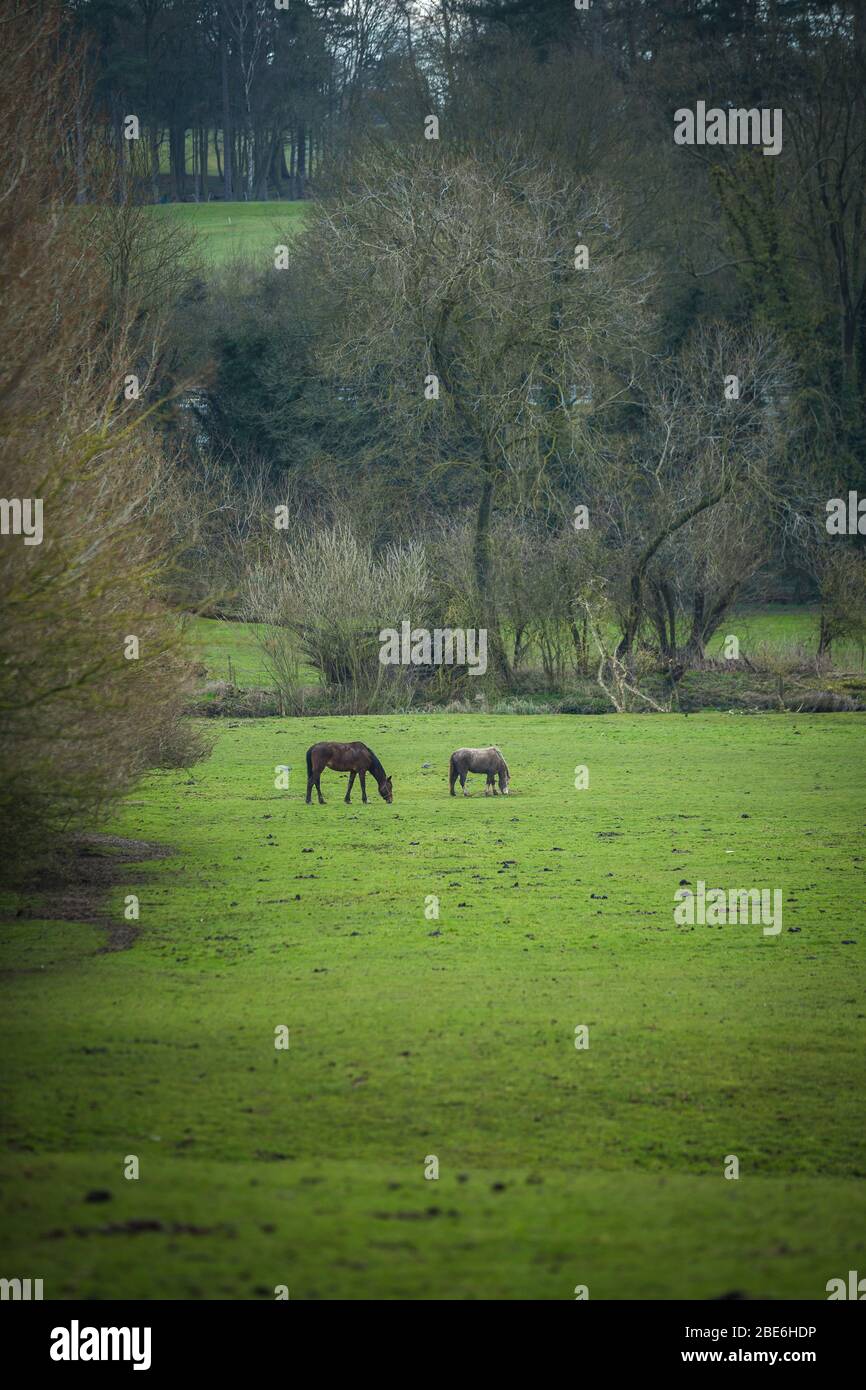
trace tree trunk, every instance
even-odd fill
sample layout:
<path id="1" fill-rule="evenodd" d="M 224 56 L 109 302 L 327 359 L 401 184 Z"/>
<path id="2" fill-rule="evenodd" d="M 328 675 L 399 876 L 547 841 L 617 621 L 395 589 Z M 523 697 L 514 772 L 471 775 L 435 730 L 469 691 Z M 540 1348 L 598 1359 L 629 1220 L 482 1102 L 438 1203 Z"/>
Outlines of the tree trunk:
<path id="1" fill-rule="evenodd" d="M 172 172 L 172 189 L 174 198 L 178 201 L 183 201 L 186 190 L 186 130 L 173 124 L 170 130 L 170 157 Z"/>
<path id="2" fill-rule="evenodd" d="M 235 131 L 233 151 L 233 165 L 235 178 L 234 183 L 236 193 L 243 201 L 244 175 L 245 168 L 244 151 L 245 139 L 243 133 Z"/>
<path id="3" fill-rule="evenodd" d="M 127 191 L 126 182 L 127 156 L 126 142 L 123 132 L 123 116 L 120 109 L 118 95 L 114 94 L 111 101 L 112 123 L 117 151 L 117 167 L 116 200 L 119 204 L 125 204 Z"/>
<path id="4" fill-rule="evenodd" d="M 262 157 L 258 160 L 257 167 L 258 171 L 254 198 L 261 201 L 268 201 L 269 174 L 273 166 L 277 140 L 277 135 L 273 134 L 269 137 L 263 136 L 261 141 L 264 152 Z M 268 140 L 265 146 L 264 140 Z"/>
<path id="5" fill-rule="evenodd" d="M 178 131 L 177 145 L 178 161 L 178 181 L 180 190 L 181 200 L 185 200 L 187 189 L 186 144 L 186 127 L 182 124 Z"/>
<path id="6" fill-rule="evenodd" d="M 225 201 L 232 201 L 234 196 L 233 189 L 232 134 L 228 70 L 228 48 L 227 27 L 224 4 L 223 3 L 220 26 L 222 118 L 223 138 L 223 161 L 224 195 Z"/>
<path id="7" fill-rule="evenodd" d="M 685 652 L 686 659 L 692 661 L 704 660 L 706 645 L 717 629 L 731 607 L 745 580 L 755 573 L 764 559 L 754 562 L 749 572 L 732 582 L 727 589 L 723 590 L 708 609 L 705 591 L 696 591 L 693 601 L 693 611 L 692 628 Z"/>
<path id="8" fill-rule="evenodd" d="M 830 627 L 827 621 L 825 613 L 822 611 L 820 616 L 819 639 L 817 653 L 817 660 L 830 659 L 833 638 Z"/>
<path id="9" fill-rule="evenodd" d="M 159 128 L 154 120 L 149 127 L 150 178 L 152 202 L 157 205 L 160 200 L 160 172 L 159 149 Z"/>
<path id="10" fill-rule="evenodd" d="M 268 174 L 270 184 L 275 188 L 277 199 L 283 197 L 282 172 L 280 156 L 282 137 L 280 132 L 276 132 L 272 146 Z"/>
<path id="11" fill-rule="evenodd" d="M 481 621 L 487 632 L 488 652 L 495 674 L 507 685 L 511 684 L 512 674 L 499 628 L 492 590 L 491 527 L 492 503 L 494 491 L 494 474 L 492 469 L 485 467 L 483 484 L 478 509 L 474 542 L 473 560 L 476 583 L 479 594 Z"/>
<path id="12" fill-rule="evenodd" d="M 696 589 L 693 594 L 692 605 L 692 618 L 691 629 L 686 646 L 686 656 L 689 661 L 700 661 L 704 659 L 705 653 L 704 631 L 705 625 L 705 592 L 701 589 Z"/>
<path id="13" fill-rule="evenodd" d="M 201 172 L 200 149 L 198 137 L 198 129 L 194 126 L 191 132 L 191 164 L 193 183 L 193 198 L 196 203 L 201 202 Z"/>
<path id="14" fill-rule="evenodd" d="M 300 121 L 297 132 L 297 150 L 298 168 L 297 197 L 302 200 L 305 196 L 305 188 L 307 169 L 307 150 L 306 145 L 307 139 L 305 123 Z"/>
<path id="15" fill-rule="evenodd" d="M 663 581 L 654 581 L 651 586 L 653 599 L 652 620 L 658 634 L 660 654 L 665 658 L 673 658 L 676 653 L 676 627 L 674 598 L 669 584 Z"/>
<path id="16" fill-rule="evenodd" d="M 630 582 L 630 601 L 622 638 L 617 649 L 617 656 L 625 656 L 630 652 L 638 632 L 643 614 L 643 582 L 646 571 L 654 556 L 664 543 L 697 516 L 710 509 L 723 499 L 733 486 L 733 482 L 727 482 L 675 519 L 646 546 L 633 571 Z"/>

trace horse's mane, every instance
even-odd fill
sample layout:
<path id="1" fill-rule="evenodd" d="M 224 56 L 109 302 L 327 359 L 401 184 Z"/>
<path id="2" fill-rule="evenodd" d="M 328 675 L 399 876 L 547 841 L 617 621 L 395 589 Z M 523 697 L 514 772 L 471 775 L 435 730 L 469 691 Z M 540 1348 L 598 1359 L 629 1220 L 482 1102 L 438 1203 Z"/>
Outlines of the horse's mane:
<path id="1" fill-rule="evenodd" d="M 386 780 L 387 775 L 380 761 L 373 751 L 368 748 L 371 760 L 371 765 L 370 769 L 373 775 L 378 781 L 381 776 L 381 780 Z"/>

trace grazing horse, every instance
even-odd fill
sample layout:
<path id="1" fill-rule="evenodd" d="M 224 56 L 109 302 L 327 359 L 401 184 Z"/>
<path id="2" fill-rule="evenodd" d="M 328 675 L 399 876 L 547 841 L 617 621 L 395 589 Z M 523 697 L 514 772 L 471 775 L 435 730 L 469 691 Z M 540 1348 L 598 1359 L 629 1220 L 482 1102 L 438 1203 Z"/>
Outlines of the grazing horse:
<path id="1" fill-rule="evenodd" d="M 360 780 L 363 804 L 368 802 L 365 784 L 366 773 L 370 772 L 377 781 L 379 793 L 389 805 L 392 801 L 392 779 L 386 774 L 382 765 L 374 753 L 365 744 L 358 742 L 345 743 L 321 742 L 309 747 L 306 756 L 308 779 L 307 783 L 306 804 L 311 804 L 313 787 L 317 791 L 319 803 L 324 804 L 320 783 L 321 772 L 326 768 L 350 774 L 345 802 L 350 804 L 350 795 L 356 774 Z"/>
<path id="2" fill-rule="evenodd" d="M 451 754 L 449 770 L 450 795 L 455 796 L 455 782 L 459 778 L 464 797 L 469 795 L 465 786 L 467 773 L 485 773 L 487 777 L 485 795 L 497 795 L 494 780 L 497 776 L 501 795 L 509 795 L 509 769 L 499 750 L 495 746 L 485 748 L 461 748 Z"/>

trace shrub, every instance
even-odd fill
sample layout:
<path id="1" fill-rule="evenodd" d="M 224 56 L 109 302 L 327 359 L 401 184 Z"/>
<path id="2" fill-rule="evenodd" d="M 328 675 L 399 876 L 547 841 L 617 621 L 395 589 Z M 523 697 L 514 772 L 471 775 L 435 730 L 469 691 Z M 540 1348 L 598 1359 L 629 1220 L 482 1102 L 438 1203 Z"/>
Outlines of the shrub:
<path id="1" fill-rule="evenodd" d="M 339 711 L 358 713 L 406 708 L 410 703 L 414 668 L 380 663 L 380 630 L 399 627 L 406 618 L 416 627 L 425 621 L 429 602 L 429 583 L 422 550 L 416 543 L 390 546 L 380 556 L 356 536 L 350 524 L 338 522 L 330 526 L 275 539 L 265 557 L 258 560 L 246 578 L 246 617 L 268 628 L 259 637 L 268 670 L 290 711 L 302 714 L 304 702 L 300 684 L 300 656 L 318 671 Z"/>

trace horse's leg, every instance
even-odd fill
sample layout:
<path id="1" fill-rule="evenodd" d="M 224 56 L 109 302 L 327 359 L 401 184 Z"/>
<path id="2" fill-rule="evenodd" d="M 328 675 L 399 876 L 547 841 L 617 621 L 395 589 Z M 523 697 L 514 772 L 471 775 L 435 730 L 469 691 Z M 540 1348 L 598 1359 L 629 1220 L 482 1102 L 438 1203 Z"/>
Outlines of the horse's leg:
<path id="1" fill-rule="evenodd" d="M 315 783 L 319 804 L 325 804 L 320 785 L 321 772 L 323 768 L 316 773 Z"/>
<path id="2" fill-rule="evenodd" d="M 351 791 L 356 775 L 356 771 L 351 770 L 346 794 L 344 799 L 346 803 L 350 803 L 350 797 Z"/>
<path id="3" fill-rule="evenodd" d="M 488 772 L 485 791 L 485 795 L 487 796 L 496 794 L 495 789 L 493 775 Z"/>
<path id="4" fill-rule="evenodd" d="M 466 784 L 467 772 L 463 770 L 460 774 L 460 780 L 462 791 L 464 796 L 469 796 L 469 794 L 466 790 Z"/>
<path id="5" fill-rule="evenodd" d="M 314 783 L 314 776 L 312 772 L 308 776 L 306 796 L 306 804 L 311 804 L 311 796 Z"/>
<path id="6" fill-rule="evenodd" d="M 455 765 L 452 760 L 449 764 L 449 788 L 451 797 L 455 796 L 455 792 L 454 788 L 458 773 Z"/>
<path id="7" fill-rule="evenodd" d="M 366 772 L 362 770 L 359 774 L 359 778 L 362 792 L 362 803 L 367 804 L 368 799 L 367 797 L 365 784 L 366 780 Z"/>

